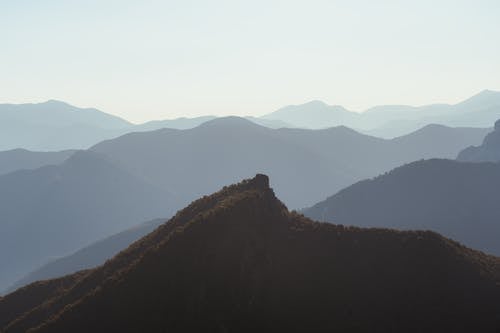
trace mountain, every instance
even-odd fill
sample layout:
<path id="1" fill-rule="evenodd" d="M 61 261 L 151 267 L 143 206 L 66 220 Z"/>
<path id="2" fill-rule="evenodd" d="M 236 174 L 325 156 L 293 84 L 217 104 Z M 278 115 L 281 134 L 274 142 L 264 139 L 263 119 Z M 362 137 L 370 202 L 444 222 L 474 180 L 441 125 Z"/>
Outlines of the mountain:
<path id="1" fill-rule="evenodd" d="M 150 131 L 165 128 L 184 129 L 188 129 L 196 127 L 207 121 L 212 120 L 216 118 L 216 116 L 201 116 L 199 117 L 189 118 L 183 117 L 174 119 L 166 120 L 159 120 L 151 121 L 141 124 L 134 126 L 133 131 Z"/>
<path id="2" fill-rule="evenodd" d="M 437 124 L 454 127 L 487 127 L 500 117 L 500 92 L 485 90 L 457 104 L 435 104 L 419 106 L 395 105 L 386 105 L 376 106 L 359 113 L 350 111 L 340 106 L 332 106 L 320 101 L 313 101 L 305 104 L 289 106 L 263 116 L 264 119 L 282 120 L 296 127 L 316 129 L 342 125 L 347 126 L 364 133 L 384 138 L 392 138 L 404 135 L 430 124 Z"/>
<path id="3" fill-rule="evenodd" d="M 500 327 L 500 259 L 464 247 L 435 233 L 418 231 L 402 232 L 380 229 L 359 229 L 314 222 L 288 210 L 275 196 L 263 174 L 197 200 L 150 234 L 138 241 L 98 268 L 57 279 L 34 283 L 0 299 L 0 326 L 7 332 L 164 332 L 277 332 L 331 331 L 352 332 L 496 332 Z"/>
<path id="4" fill-rule="evenodd" d="M 19 170 L 30 169 L 36 169 L 43 166 L 60 164 L 76 152 L 73 150 L 69 150 L 53 152 L 40 152 L 30 151 L 23 149 L 13 149 L 15 150 L 4 151 L 0 151 L 0 175 Z"/>
<path id="5" fill-rule="evenodd" d="M 500 162 L 500 119 L 495 122 L 494 130 L 486 136 L 481 146 L 471 146 L 465 149 L 458 154 L 457 160 L 461 161 L 470 162 Z"/>
<path id="6" fill-rule="evenodd" d="M 190 130 L 164 129 L 152 132 L 133 133 L 97 144 L 90 149 L 104 155 L 133 174 L 161 187 L 171 190 L 182 198 L 185 205 L 200 196 L 213 192 L 223 184 L 231 183 L 258 172 L 269 174 L 273 180 L 276 191 L 286 204 L 295 209 L 310 206 L 331 194 L 332 189 L 338 190 L 366 177 L 372 177 L 405 163 L 424 158 L 440 157 L 445 158 L 455 158 L 459 151 L 468 145 L 480 143 L 488 130 L 478 129 L 448 128 L 440 126 L 433 126 L 407 136 L 389 140 L 385 140 L 361 134 L 346 127 L 339 127 L 321 130 L 289 129 L 291 128 L 271 129 L 257 125 L 243 118 L 229 117 L 215 119 Z"/>
<path id="7" fill-rule="evenodd" d="M 91 244 L 67 256 L 56 259 L 44 265 L 22 278 L 11 286 L 7 291 L 12 291 L 38 280 L 45 280 L 59 277 L 83 270 L 96 267 L 103 264 L 106 260 L 111 258 L 137 240 L 150 233 L 166 220 L 162 219 L 156 219 L 133 227 Z"/>
<path id="8" fill-rule="evenodd" d="M 287 106 L 261 117 L 262 119 L 282 121 L 291 125 L 294 127 L 302 128 L 319 129 L 339 126 L 341 125 L 349 127 L 353 127 L 361 116 L 358 114 L 347 110 L 341 106 L 329 105 L 321 101 L 316 100 L 304 104 Z"/>
<path id="9" fill-rule="evenodd" d="M 118 117 L 110 115 L 93 108 L 79 108 L 60 101 L 51 100 L 43 103 L 31 104 L 0 104 L 0 150 L 10 150 L 21 149 L 39 151 L 54 151 L 74 149 L 86 149 L 101 141 L 118 137 L 127 133 L 149 131 L 165 128 L 184 129 L 194 128 L 207 121 L 215 119 L 215 116 L 203 116 L 191 118 L 181 118 L 151 121 L 141 124 L 132 124 Z M 291 127 L 284 122 L 277 120 L 268 120 L 255 117 L 247 117 L 250 121 L 272 128 Z"/>
<path id="10" fill-rule="evenodd" d="M 500 92 L 486 90 L 456 105 L 436 104 L 417 107 L 401 105 L 391 105 L 377 106 L 360 113 L 350 111 L 341 106 L 328 104 L 316 100 L 304 104 L 287 106 L 269 114 L 259 117 L 248 116 L 246 119 L 263 126 L 271 128 L 298 128 L 321 129 L 340 126 L 346 126 L 366 134 L 384 138 L 393 138 L 404 135 L 430 124 L 438 124 L 455 127 L 487 127 L 500 117 Z M 215 118 L 215 116 L 207 116 L 150 121 L 143 124 L 132 124 L 123 119 L 92 108 L 79 108 L 60 101 L 51 100 L 43 103 L 33 104 L 0 104 L 0 151 L 20 148 L 37 151 L 54 151 L 72 149 L 86 149 L 104 140 L 112 139 L 131 132 L 150 131 L 165 128 L 190 129 Z"/>
<path id="11" fill-rule="evenodd" d="M 500 234 L 500 200 L 500 164 L 488 163 L 462 163 L 450 160 L 433 159 L 411 163 L 395 169 L 376 178 L 359 182 L 339 192 L 325 200 L 303 211 L 306 216 L 318 220 L 347 225 L 367 227 L 378 227 L 402 229 L 426 229 L 435 231 L 459 241 L 470 247 L 500 256 L 500 244 L 497 239 Z"/>
<path id="12" fill-rule="evenodd" d="M 137 222 L 170 215 L 179 207 L 175 197 L 169 192 L 152 185 L 141 179 L 132 175 L 97 153 L 84 151 L 76 153 L 60 165 L 43 167 L 35 170 L 23 170 L 0 176 L 0 266 L 2 270 L 0 277 L 0 290 L 4 289 L 26 274 L 50 259 L 73 252 L 96 240 L 123 230 L 136 224 Z"/>
<path id="13" fill-rule="evenodd" d="M 122 134 L 124 130 L 133 125 L 122 119 L 91 108 L 78 108 L 63 102 L 51 100 L 43 103 L 33 104 L 0 104 L 0 150 L 8 150 L 18 148 L 43 151 L 50 150 L 80 149 L 87 148 L 96 142 Z"/>

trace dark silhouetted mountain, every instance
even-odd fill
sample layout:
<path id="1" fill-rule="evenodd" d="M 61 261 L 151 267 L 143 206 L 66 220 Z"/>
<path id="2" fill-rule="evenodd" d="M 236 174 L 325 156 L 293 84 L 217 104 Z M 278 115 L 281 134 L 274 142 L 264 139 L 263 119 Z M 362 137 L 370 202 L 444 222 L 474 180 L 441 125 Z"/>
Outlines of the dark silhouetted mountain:
<path id="1" fill-rule="evenodd" d="M 371 108 L 361 113 L 349 111 L 340 106 L 331 106 L 319 101 L 315 101 L 299 105 L 286 107 L 262 117 L 264 118 L 285 121 L 294 127 L 315 129 L 343 125 L 364 133 L 384 138 L 392 138 L 407 134 L 427 125 L 432 124 L 438 124 L 455 127 L 489 127 L 495 120 L 500 118 L 500 92 L 485 90 L 457 104 L 433 104 L 416 107 L 403 105 L 384 105 Z"/>
<path id="2" fill-rule="evenodd" d="M 56 152 L 38 152 L 21 149 L 13 149 L 15 150 L 4 151 L 0 152 L 0 175 L 19 170 L 36 169 L 43 166 L 59 164 L 63 162 L 75 152 L 74 150 L 68 150 Z"/>
<path id="3" fill-rule="evenodd" d="M 333 189 L 339 190 L 359 180 L 377 175 L 405 163 L 424 158 L 440 157 L 455 158 L 457 153 L 467 145 L 480 143 L 487 131 L 480 129 L 455 129 L 438 126 L 432 126 L 407 136 L 389 140 L 380 139 L 362 134 L 345 127 L 340 127 L 321 130 L 287 129 L 268 129 L 236 116 L 212 120 L 190 130 L 166 129 L 144 133 L 132 133 L 113 140 L 103 142 L 90 149 L 103 154 L 132 173 L 179 195 L 186 204 L 198 197 L 216 191 L 222 184 L 233 183 L 257 172 L 269 174 L 278 195 L 292 208 L 301 208 L 309 206 L 330 195 Z"/>
<path id="4" fill-rule="evenodd" d="M 486 136 L 481 146 L 471 146 L 461 151 L 456 160 L 470 162 L 500 162 L 500 119 L 495 124 L 494 130 Z"/>
<path id="5" fill-rule="evenodd" d="M 178 204 L 170 193 L 128 173 L 95 152 L 78 152 L 59 166 L 48 166 L 33 170 L 19 171 L 0 176 L 0 266 L 2 270 L 0 277 L 0 290 L 3 290 L 20 278 L 44 263 L 51 257 L 59 257 L 75 251 L 92 242 L 137 224 L 137 222 L 169 215 L 177 209 Z"/>
<path id="6" fill-rule="evenodd" d="M 436 159 L 416 162 L 397 168 L 388 173 L 370 180 L 365 180 L 351 186 L 308 209 L 304 210 L 304 214 L 316 220 L 327 221 L 340 224 L 367 227 L 383 227 L 401 229 L 426 229 L 435 231 L 459 241 L 473 248 L 500 255 L 500 244 L 498 240 L 500 230 L 500 164 L 488 163 L 462 163 L 450 160 L 440 160 Z"/>
<path id="7" fill-rule="evenodd" d="M 432 232 L 401 232 L 382 229 L 347 228 L 329 224 L 313 222 L 295 213 L 290 213 L 269 188 L 267 176 L 258 175 L 254 179 L 225 188 L 217 193 L 197 200 L 150 234 L 136 242 L 100 267 L 62 278 L 34 283 L 0 299 L 0 326 L 7 332 L 176 332 L 334 332 L 496 332 L 500 327 L 500 259 L 471 250 Z"/>
<path id="8" fill-rule="evenodd" d="M 56 278 L 79 271 L 99 266 L 140 238 L 151 232 L 166 220 L 164 219 L 156 219 L 128 229 L 94 243 L 81 249 L 70 255 L 56 259 L 44 265 L 21 279 L 8 289 L 8 291 L 13 291 L 21 287 L 36 281 Z"/>

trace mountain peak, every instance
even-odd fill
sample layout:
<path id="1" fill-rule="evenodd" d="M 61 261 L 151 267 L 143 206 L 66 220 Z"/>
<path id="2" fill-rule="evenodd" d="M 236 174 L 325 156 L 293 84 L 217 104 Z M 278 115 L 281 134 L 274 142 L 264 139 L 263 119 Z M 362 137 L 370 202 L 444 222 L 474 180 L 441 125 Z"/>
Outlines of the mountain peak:
<path id="1" fill-rule="evenodd" d="M 315 105 L 313 106 L 326 106 L 328 105 L 324 102 L 320 100 L 312 100 L 310 101 L 303 104 L 304 105 L 311 106 Z"/>
<path id="2" fill-rule="evenodd" d="M 270 189 L 269 182 L 269 178 L 267 175 L 261 174 L 257 174 L 254 178 L 247 180 L 246 181 L 249 187 L 257 189 L 261 189 L 265 190 Z"/>
<path id="3" fill-rule="evenodd" d="M 201 128 L 220 127 L 240 128 L 245 127 L 262 127 L 247 119 L 241 117 L 235 116 L 228 116 L 226 117 L 221 117 L 210 120 L 197 126 Z"/>

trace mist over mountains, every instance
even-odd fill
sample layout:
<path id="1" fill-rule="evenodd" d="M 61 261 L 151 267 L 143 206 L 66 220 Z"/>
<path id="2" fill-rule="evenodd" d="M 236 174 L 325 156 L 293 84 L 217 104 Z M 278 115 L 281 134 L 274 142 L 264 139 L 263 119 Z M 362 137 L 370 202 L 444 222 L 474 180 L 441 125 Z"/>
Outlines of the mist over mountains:
<path id="1" fill-rule="evenodd" d="M 500 116 L 500 92 L 486 90 L 456 105 L 436 104 L 417 107 L 401 105 L 376 106 L 361 113 L 350 111 L 339 105 L 328 105 L 320 101 L 313 101 L 299 105 L 286 106 L 274 112 L 260 117 L 248 116 L 247 119 L 257 124 L 271 128 L 296 128 L 323 129 L 331 127 L 345 126 L 367 134 L 385 138 L 392 138 L 408 134 L 430 124 L 438 124 L 454 127 L 490 127 Z M 211 115 L 189 118 L 181 118 L 166 120 L 156 120 L 136 125 L 118 117 L 90 108 L 79 108 L 60 101 L 51 100 L 43 103 L 33 104 L 0 104 L 0 151 L 21 148 L 37 151 L 51 151 L 73 149 L 86 149 L 101 141 L 114 138 L 130 132 L 149 131 L 164 128 L 190 129 L 217 117 Z"/>
<path id="2" fill-rule="evenodd" d="M 403 106 L 379 106 L 359 114 L 318 101 L 284 108 L 263 117 L 203 117 L 153 121 L 137 125 L 93 109 L 80 109 L 59 101 L 21 105 L 0 105 L 0 118 L 16 124 L 0 134 L 4 146 L 23 147 L 0 152 L 0 289 L 11 293 L 0 299 L 0 331 L 68 332 L 114 330 L 129 331 L 167 329 L 182 331 L 210 327 L 216 330 L 243 331 L 284 328 L 304 330 L 318 320 L 327 329 L 357 330 L 398 328 L 405 331 L 440 330 L 498 329 L 500 260 L 484 253 L 500 255 L 498 222 L 500 189 L 499 121 L 490 127 L 499 116 L 499 92 L 485 91 L 457 105 Z M 285 205 L 301 211 L 312 219 L 331 223 L 316 223 L 294 212 L 290 213 Z M 255 178 L 209 193 L 258 173 Z M 397 313 L 396 319 L 386 317 L 384 313 Z"/>
<path id="3" fill-rule="evenodd" d="M 360 113 L 350 111 L 338 105 L 331 106 L 319 101 L 314 101 L 299 105 L 288 106 L 264 116 L 265 119 L 282 120 L 296 127 L 317 129 L 343 125 L 371 135 L 387 138 L 392 138 L 409 133 L 430 124 L 437 124 L 455 127 L 490 127 L 500 116 L 500 92 L 485 90 L 457 104 L 438 104 L 426 105 L 418 107 L 402 105 L 390 105 L 376 106 Z"/>
<path id="4" fill-rule="evenodd" d="M 106 156 L 129 172 L 150 182 L 175 193 L 187 203 L 197 197 L 213 192 L 223 184 L 235 182 L 257 171 L 269 174 L 277 192 L 291 208 L 304 208 L 324 198 L 331 193 L 364 178 L 373 176 L 402 164 L 423 158 L 440 157 L 454 158 L 460 150 L 474 142 L 480 142 L 489 130 L 481 129 L 434 127 L 425 128 L 409 135 L 391 140 L 385 140 L 361 134 L 345 127 L 340 127 L 321 130 L 287 129 L 269 129 L 239 117 L 217 118 L 190 130 L 164 129 L 152 132 L 134 133 L 100 143 L 90 149 Z"/>
<path id="5" fill-rule="evenodd" d="M 183 130 L 171 129 L 132 133 L 99 143 L 87 151 L 77 152 L 56 166 L 51 156 L 67 156 L 63 153 L 22 153 L 37 158 L 37 163 L 48 165 L 39 169 L 11 172 L 0 176 L 2 205 L 6 207 L 0 211 L 0 231 L 5 239 L 2 249 L 19 249 L 20 255 L 12 262 L 10 256 L 0 257 L 0 263 L 10 270 L 0 278 L 0 289 L 6 288 L 52 258 L 67 255 L 97 240 L 149 219 L 166 217 L 198 197 L 211 193 L 224 184 L 235 182 L 256 172 L 267 173 L 273 177 L 273 185 L 286 204 L 295 209 L 310 206 L 339 190 L 367 177 L 372 177 L 405 163 L 424 158 L 453 158 L 465 147 L 479 144 L 489 130 L 470 128 L 451 128 L 432 124 L 406 136 L 390 140 L 381 139 L 359 133 L 346 127 L 339 127 L 322 130 L 290 129 L 271 129 L 237 117 L 211 119 L 195 128 Z M 29 168 L 13 154 L 1 153 L 9 163 L 23 169 Z M 32 240 L 23 246 L 16 240 L 25 238 Z M 48 155 L 46 161 L 39 156 Z"/>

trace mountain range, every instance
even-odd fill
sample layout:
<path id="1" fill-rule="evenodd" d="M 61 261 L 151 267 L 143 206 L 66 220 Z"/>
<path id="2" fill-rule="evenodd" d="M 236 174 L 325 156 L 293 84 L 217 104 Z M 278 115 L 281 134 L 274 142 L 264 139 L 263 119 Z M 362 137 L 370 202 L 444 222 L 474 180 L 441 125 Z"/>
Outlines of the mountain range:
<path id="1" fill-rule="evenodd" d="M 432 230 L 459 241 L 467 246 L 500 256 L 500 244 L 498 240 L 500 231 L 500 163 L 466 163 L 450 160 L 431 159 L 412 163 L 402 166 L 375 178 L 362 181 L 348 187 L 319 203 L 303 211 L 306 216 L 316 220 L 354 226 L 405 229 Z"/>
<path id="2" fill-rule="evenodd" d="M 296 213 L 290 212 L 275 196 L 265 175 L 256 177 L 197 200 L 179 212 L 170 220 L 99 267 L 53 280 L 36 282 L 0 299 L 0 325 L 4 332 L 158 332 L 163 331 L 188 332 L 203 331 L 236 332 L 274 331 L 301 332 L 308 331 L 377 332 L 497 332 L 500 328 L 500 259 L 467 248 L 434 232 L 352 228 L 314 222 Z"/>
<path id="3" fill-rule="evenodd" d="M 104 141 L 89 149 L 102 154 L 131 173 L 176 194 L 186 204 L 198 197 L 213 192 L 223 184 L 235 182 L 256 172 L 268 173 L 273 180 L 276 191 L 286 204 L 295 209 L 309 206 L 323 199 L 331 193 L 364 178 L 372 177 L 405 163 L 425 158 L 454 158 L 463 148 L 481 142 L 489 129 L 451 128 L 431 125 L 409 135 L 390 140 L 386 140 L 364 135 L 343 126 L 321 130 L 287 129 L 270 129 L 237 117 L 217 118 L 190 130 L 163 129 L 151 132 L 131 133 L 112 140 Z"/>
<path id="4" fill-rule="evenodd" d="M 336 105 L 332 106 L 320 101 L 313 101 L 299 105 L 288 106 L 260 117 L 247 116 L 246 119 L 260 125 L 272 128 L 298 128 L 321 129 L 340 126 L 346 126 L 367 134 L 385 138 L 392 138 L 410 133 L 429 124 L 438 124 L 455 127 L 487 127 L 500 117 L 500 92 L 486 90 L 460 103 L 454 104 L 436 104 L 417 107 L 401 105 L 393 105 L 377 106 L 360 113 L 351 111 Z M 43 103 L 31 104 L 0 104 L 0 151 L 20 148 L 37 151 L 52 151 L 74 149 L 86 149 L 101 141 L 114 138 L 130 132 L 150 131 L 163 128 L 190 129 L 216 117 L 210 115 L 191 118 L 182 118 L 150 121 L 142 124 L 133 124 L 123 119 L 92 108 L 79 108 L 60 101 L 51 100 Z"/>
<path id="5" fill-rule="evenodd" d="M 295 209 L 311 206 L 331 194 L 362 179 L 375 176 L 402 164 L 423 158 L 440 157 L 454 157 L 462 148 L 480 143 L 489 130 L 483 129 L 451 128 L 435 125 L 429 126 L 406 136 L 390 140 L 381 139 L 361 134 L 345 127 L 322 130 L 287 129 L 269 129 L 242 118 L 229 117 L 214 119 L 194 128 L 185 130 L 168 129 L 132 133 L 97 144 L 88 151 L 78 151 L 58 165 L 48 165 L 38 169 L 17 171 L 0 175 L 0 251 L 0 264 L 7 269 L 0 277 L 0 290 L 4 289 L 54 258 L 65 256 L 100 239 L 149 219 L 167 217 L 196 198 L 211 193 L 224 185 L 258 172 L 269 173 L 273 178 L 274 186 L 287 205 Z M 9 251 L 19 252 L 14 261 Z"/>
<path id="6" fill-rule="evenodd" d="M 455 127 L 488 127 L 500 117 L 500 92 L 485 90 L 457 104 L 433 104 L 416 107 L 404 105 L 385 105 L 373 107 L 363 112 L 354 112 L 337 105 L 329 105 L 320 101 L 314 101 L 303 104 L 287 106 L 262 117 L 266 119 L 283 121 L 295 127 L 318 129 L 343 125 L 365 133 L 379 137 L 392 138 L 409 133 L 430 124 L 438 124 Z"/>

